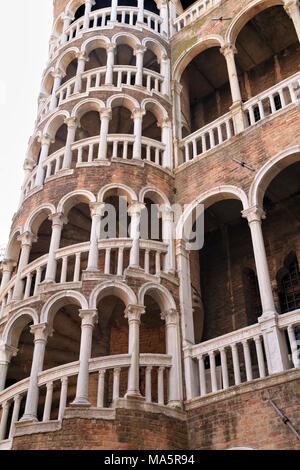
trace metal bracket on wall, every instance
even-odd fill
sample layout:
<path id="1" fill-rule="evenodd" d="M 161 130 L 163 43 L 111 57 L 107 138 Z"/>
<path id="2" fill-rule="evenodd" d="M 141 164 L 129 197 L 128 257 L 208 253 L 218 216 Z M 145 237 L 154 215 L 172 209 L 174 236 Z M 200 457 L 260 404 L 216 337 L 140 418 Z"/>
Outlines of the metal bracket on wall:
<path id="1" fill-rule="evenodd" d="M 300 441 L 300 435 L 297 431 L 293 425 L 290 421 L 284 414 L 277 406 L 274 402 L 273 400 L 269 399 L 269 403 L 272 405 L 275 410 L 279 415 L 284 423 L 285 424 L 286 424 L 297 437 Z"/>

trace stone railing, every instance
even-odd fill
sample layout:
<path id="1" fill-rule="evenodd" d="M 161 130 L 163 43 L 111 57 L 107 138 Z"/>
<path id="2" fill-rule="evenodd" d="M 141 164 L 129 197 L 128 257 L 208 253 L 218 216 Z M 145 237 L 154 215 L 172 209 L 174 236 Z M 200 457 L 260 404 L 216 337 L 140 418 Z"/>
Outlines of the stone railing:
<path id="1" fill-rule="evenodd" d="M 280 329 L 286 331 L 287 335 L 288 347 L 290 354 L 290 359 L 295 368 L 300 368 L 300 309 L 280 315 L 278 319 L 278 325 Z M 295 332 L 297 328 L 297 333 Z"/>
<path id="2" fill-rule="evenodd" d="M 208 11 L 210 10 L 221 2 L 221 0 L 200 0 L 194 3 L 179 16 L 173 21 L 173 25 L 175 30 L 175 33 L 178 32 L 185 27 L 201 17 Z"/>
<path id="3" fill-rule="evenodd" d="M 286 79 L 263 92 L 252 98 L 244 104 L 243 108 L 245 115 L 245 123 L 246 127 L 252 126 L 261 121 L 268 116 L 272 115 L 291 104 L 292 104 L 298 101 L 300 96 L 300 71 L 292 76 Z"/>
<path id="4" fill-rule="evenodd" d="M 53 421 L 62 421 L 65 409 L 75 399 L 77 377 L 79 370 L 79 361 L 52 368 L 40 373 L 38 377 L 39 397 L 39 421 L 46 423 Z M 90 399 L 92 406 L 99 409 L 113 409 L 117 399 L 123 397 L 126 392 L 131 356 L 127 354 L 120 355 L 92 358 L 89 363 L 90 385 L 94 385 L 95 394 Z M 140 366 L 140 375 L 141 393 L 147 403 L 156 403 L 163 406 L 168 404 L 168 387 L 166 371 L 172 366 L 172 356 L 163 354 L 140 354 L 139 362 Z M 0 405 L 2 410 L 0 426 L 0 441 L 13 438 L 14 434 L 15 423 L 20 419 L 20 404 L 25 402 L 27 392 L 29 385 L 29 377 L 0 392 Z M 157 389 L 152 389 L 155 383 Z"/>
<path id="5" fill-rule="evenodd" d="M 193 159 L 197 156 L 217 146 L 230 139 L 235 133 L 232 117 L 231 113 L 227 113 L 219 118 L 184 138 L 179 143 L 179 149 L 182 153 L 183 160 L 181 163 L 187 162 Z"/>

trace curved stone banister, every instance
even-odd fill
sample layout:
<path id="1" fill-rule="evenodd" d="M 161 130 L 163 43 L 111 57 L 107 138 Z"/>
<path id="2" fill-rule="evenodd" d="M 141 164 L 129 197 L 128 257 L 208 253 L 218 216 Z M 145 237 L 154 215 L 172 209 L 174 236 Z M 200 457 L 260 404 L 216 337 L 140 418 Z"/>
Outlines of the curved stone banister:
<path id="1" fill-rule="evenodd" d="M 219 4 L 221 0 L 198 0 L 198 2 L 195 2 L 180 15 L 173 21 L 173 24 L 175 29 L 175 33 L 178 32 L 193 22 L 201 17 L 213 8 Z"/>

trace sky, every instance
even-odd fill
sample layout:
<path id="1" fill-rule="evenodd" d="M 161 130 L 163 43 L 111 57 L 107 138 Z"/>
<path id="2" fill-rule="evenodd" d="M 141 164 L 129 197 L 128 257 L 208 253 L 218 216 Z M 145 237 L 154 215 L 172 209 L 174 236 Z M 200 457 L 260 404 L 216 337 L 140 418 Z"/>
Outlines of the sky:
<path id="1" fill-rule="evenodd" d="M 24 176 L 23 167 L 28 141 L 34 130 L 34 125 L 37 115 L 37 101 L 40 89 L 42 75 L 48 59 L 48 47 L 52 26 L 53 0 L 14 0 L 12 9 L 12 2 L 1 2 L 0 55 L 0 143 L 0 202 L 1 212 L 0 235 L 0 247 L 7 243 L 12 219 L 18 208 L 22 185 Z"/>

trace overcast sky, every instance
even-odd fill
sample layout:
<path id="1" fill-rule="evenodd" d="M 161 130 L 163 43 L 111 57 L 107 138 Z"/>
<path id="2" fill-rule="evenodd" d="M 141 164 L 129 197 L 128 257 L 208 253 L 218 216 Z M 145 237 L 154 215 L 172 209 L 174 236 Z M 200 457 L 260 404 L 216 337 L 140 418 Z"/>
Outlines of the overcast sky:
<path id="1" fill-rule="evenodd" d="M 0 51 L 0 109 L 1 115 L 0 136 L 1 140 L 0 167 L 1 182 L 0 187 L 1 214 L 0 235 L 0 246 L 7 243 L 12 218 L 17 209 L 20 196 L 20 190 L 23 180 L 23 165 L 29 139 L 33 133 L 37 110 L 37 100 L 39 93 L 42 75 L 48 59 L 48 46 L 51 32 L 52 20 L 52 8 L 53 0 L 17 0 L 6 2 L 2 0 L 1 5 Z"/>

